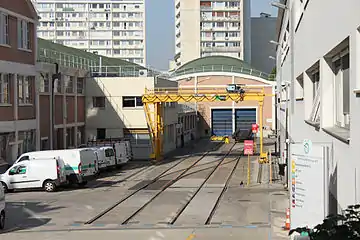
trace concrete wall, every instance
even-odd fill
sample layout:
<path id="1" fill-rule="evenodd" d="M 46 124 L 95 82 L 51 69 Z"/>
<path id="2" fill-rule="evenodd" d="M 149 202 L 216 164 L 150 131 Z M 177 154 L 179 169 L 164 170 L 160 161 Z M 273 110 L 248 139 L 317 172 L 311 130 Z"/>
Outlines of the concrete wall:
<path id="1" fill-rule="evenodd" d="M 242 10 L 243 23 L 241 24 L 242 28 L 243 37 L 242 41 L 243 47 L 243 51 L 242 55 L 243 55 L 242 59 L 246 62 L 251 63 L 252 61 L 252 45 L 251 34 L 252 30 L 251 17 L 251 4 L 250 0 L 243 0 L 243 12 Z"/>
<path id="2" fill-rule="evenodd" d="M 291 116 L 291 125 L 290 132 L 292 140 L 296 142 L 309 139 L 313 142 L 324 142 L 333 144 L 333 158 L 329 166 L 330 170 L 329 183 L 331 190 L 331 194 L 339 211 L 351 204 L 359 203 L 360 197 L 359 180 L 359 171 L 358 150 L 360 143 L 360 127 L 358 123 L 360 119 L 360 101 L 352 91 L 360 86 L 360 71 L 359 67 L 360 55 L 360 34 L 358 29 L 360 25 L 360 16 L 357 11 L 360 7 L 360 2 L 356 0 L 339 1 L 317 0 L 308 2 L 306 9 L 302 10 L 303 6 L 296 5 L 296 18 L 299 25 L 295 35 L 294 53 L 295 57 L 295 79 L 303 73 L 304 79 L 303 89 L 299 89 L 299 84 L 294 80 L 297 94 L 302 91 L 304 95 L 304 101 L 296 101 L 294 112 Z M 334 74 L 327 61 L 335 53 L 340 51 L 336 48 L 347 38 L 349 38 L 350 68 L 350 109 L 351 121 L 349 130 L 340 129 L 334 126 L 334 116 L 335 106 L 334 102 L 337 97 L 334 93 Z M 319 132 L 312 126 L 304 122 L 309 116 L 312 106 L 312 82 L 306 72 L 317 62 L 319 63 L 320 77 L 320 127 Z M 278 75 L 278 81 L 291 79 L 290 58 L 288 53 Z M 351 138 L 349 144 L 325 132 L 324 128 L 336 135 L 340 131 Z M 280 141 L 284 150 L 285 118 L 281 117 L 282 136 Z M 288 16 L 286 12 L 280 36 L 280 40 L 282 45 L 284 30 Z M 299 22 L 301 14 L 303 14 L 301 21 Z M 277 54 L 281 54 L 280 49 Z"/>
<path id="3" fill-rule="evenodd" d="M 270 73 L 276 64 L 275 60 L 269 58 L 269 56 L 276 57 L 276 46 L 268 41 L 276 39 L 276 33 L 275 31 L 277 18 L 273 17 L 252 17 L 251 20 L 251 65 L 255 68 L 263 72 Z"/>

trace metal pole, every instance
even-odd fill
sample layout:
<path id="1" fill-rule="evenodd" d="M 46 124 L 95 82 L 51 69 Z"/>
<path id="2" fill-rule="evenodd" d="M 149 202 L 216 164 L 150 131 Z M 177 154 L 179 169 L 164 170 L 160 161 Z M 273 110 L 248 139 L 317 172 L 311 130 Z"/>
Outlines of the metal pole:
<path id="1" fill-rule="evenodd" d="M 248 162 L 247 177 L 247 186 L 249 186 L 250 182 L 250 156 L 248 153 Z"/>
<path id="2" fill-rule="evenodd" d="M 293 12 L 294 1 L 290 1 L 290 6 L 289 11 L 290 21 L 289 25 L 290 33 L 290 47 L 289 52 L 290 50 L 291 64 L 291 70 L 290 91 L 290 97 L 289 95 L 290 107 L 288 117 L 289 118 L 288 122 L 289 124 L 288 131 L 291 132 L 292 130 L 292 115 L 294 114 L 295 94 L 294 86 L 295 80 L 295 71 L 294 64 L 295 60 L 294 49 L 294 44 L 295 28 Z M 290 188 L 291 184 L 289 183 L 290 177 L 289 179 L 290 173 L 290 167 L 291 155 L 290 150 L 291 152 L 290 146 L 291 140 L 290 140 L 292 137 L 288 135 L 287 138 L 288 145 L 287 150 L 288 160 L 287 164 L 288 168 L 288 180 L 288 187 Z"/>

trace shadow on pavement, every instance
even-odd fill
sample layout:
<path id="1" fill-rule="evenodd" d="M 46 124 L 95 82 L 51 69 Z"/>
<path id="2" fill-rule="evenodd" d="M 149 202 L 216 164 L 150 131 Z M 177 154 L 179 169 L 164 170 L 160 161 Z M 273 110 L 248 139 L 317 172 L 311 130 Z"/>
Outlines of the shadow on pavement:
<path id="1" fill-rule="evenodd" d="M 52 219 L 42 214 L 50 211 L 59 210 L 65 207 L 53 207 L 47 204 L 39 202 L 6 202 L 6 218 L 5 227 L 3 231 L 0 230 L 0 233 L 6 232 L 10 232 L 33 228 L 48 224 Z"/>

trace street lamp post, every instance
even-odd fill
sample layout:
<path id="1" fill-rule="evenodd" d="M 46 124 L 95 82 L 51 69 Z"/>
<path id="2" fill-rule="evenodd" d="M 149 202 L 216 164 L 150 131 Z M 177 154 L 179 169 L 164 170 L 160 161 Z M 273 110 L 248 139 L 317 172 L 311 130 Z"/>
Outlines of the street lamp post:
<path id="1" fill-rule="evenodd" d="M 289 183 L 290 165 L 290 147 L 291 139 L 290 141 L 291 136 L 289 136 L 288 132 L 291 132 L 292 128 L 291 119 L 291 117 L 294 112 L 294 101 L 295 97 L 294 84 L 295 79 L 294 62 L 295 58 L 294 57 L 294 39 L 295 31 L 293 11 L 293 3 L 295 3 L 291 0 L 288 0 L 289 4 L 287 6 L 279 2 L 272 2 L 271 5 L 278 8 L 283 9 L 284 11 L 288 10 L 289 20 L 289 27 L 290 49 L 289 47 L 291 73 L 291 77 L 289 85 L 290 85 L 290 91 L 289 98 L 287 95 L 287 99 L 286 102 L 287 108 L 286 110 L 288 114 L 286 119 L 288 123 L 286 126 L 288 126 L 288 130 L 286 132 L 287 160 L 286 159 L 287 169 L 287 183 L 288 187 L 292 186 Z M 288 101 L 290 101 L 290 104 L 288 104 Z M 287 94 L 288 96 L 288 90 L 287 92 L 286 90 Z"/>

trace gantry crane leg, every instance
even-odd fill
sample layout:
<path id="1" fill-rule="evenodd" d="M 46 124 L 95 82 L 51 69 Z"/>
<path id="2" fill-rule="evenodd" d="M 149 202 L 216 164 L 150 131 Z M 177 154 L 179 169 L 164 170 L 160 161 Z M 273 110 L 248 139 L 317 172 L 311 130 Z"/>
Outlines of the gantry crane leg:
<path id="1" fill-rule="evenodd" d="M 154 151 L 155 159 L 158 160 L 162 160 L 163 156 L 163 137 L 164 127 L 163 118 L 163 108 L 161 103 L 154 103 L 154 115 L 155 123 L 154 142 Z"/>
<path id="2" fill-rule="evenodd" d="M 260 161 L 263 162 L 267 162 L 267 153 L 263 151 L 263 104 L 264 104 L 263 100 L 259 100 L 259 115 L 260 120 L 259 118 L 260 137 Z"/>

